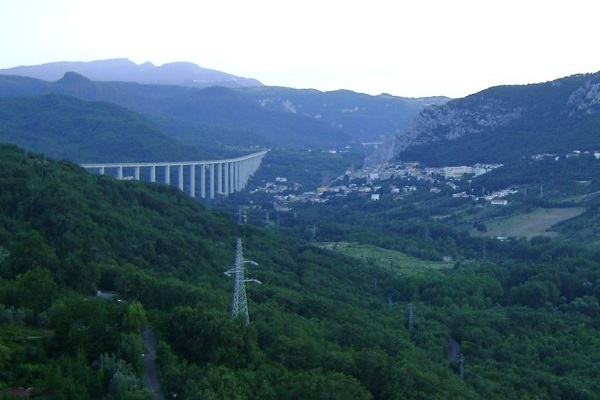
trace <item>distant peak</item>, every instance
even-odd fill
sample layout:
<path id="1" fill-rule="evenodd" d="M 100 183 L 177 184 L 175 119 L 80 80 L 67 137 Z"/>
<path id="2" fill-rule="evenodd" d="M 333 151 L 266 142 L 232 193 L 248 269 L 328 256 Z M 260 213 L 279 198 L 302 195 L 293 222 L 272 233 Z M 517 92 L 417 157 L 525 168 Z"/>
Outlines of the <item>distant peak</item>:
<path id="1" fill-rule="evenodd" d="M 92 81 L 91 80 L 82 75 L 75 72 L 66 72 L 62 78 L 55 83 L 64 84 L 72 84 L 89 83 Z"/>

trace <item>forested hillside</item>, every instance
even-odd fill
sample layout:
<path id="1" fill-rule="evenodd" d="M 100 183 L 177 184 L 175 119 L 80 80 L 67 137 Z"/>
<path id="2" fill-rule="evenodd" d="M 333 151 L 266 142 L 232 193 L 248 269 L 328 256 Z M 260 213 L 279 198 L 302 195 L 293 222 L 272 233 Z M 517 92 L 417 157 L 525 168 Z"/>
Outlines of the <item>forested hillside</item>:
<path id="1" fill-rule="evenodd" d="M 174 188 L 87 174 L 73 163 L 53 161 L 4 145 L 0 153 L 0 391 L 16 387 L 30 388 L 34 397 L 60 399 L 152 399 L 143 383 L 145 344 L 142 334 L 148 328 L 158 336 L 158 363 L 163 391 L 176 398 L 269 399 L 505 399 L 509 398 L 598 399 L 600 366 L 599 314 L 600 254 L 596 251 L 547 239 L 509 241 L 471 238 L 439 224 L 402 220 L 400 214 L 388 214 L 385 223 L 368 224 L 368 207 L 361 218 L 343 220 L 344 208 L 336 208 L 338 222 L 316 234 L 319 241 L 358 241 L 388 248 L 425 259 L 435 254 L 451 254 L 455 261 L 438 270 L 418 270 L 410 275 L 370 257 L 350 257 L 303 241 L 308 226 L 263 229 L 237 225 L 226 214 L 215 214 Z M 245 258 L 259 264 L 248 265 L 247 276 L 262 281 L 262 285 L 247 284 L 250 325 L 230 316 L 233 281 L 222 273 L 232 268 L 236 238 L 242 238 Z"/>
<path id="2" fill-rule="evenodd" d="M 436 378 L 449 394 L 465 390 L 455 374 L 412 344 L 401 318 L 385 309 L 370 284 L 372 271 L 351 261 L 306 245 L 290 236 L 284 240 L 273 233 L 235 225 L 226 217 L 213 214 L 173 188 L 136 182 L 116 182 L 108 177 L 90 175 L 68 162 L 57 163 L 7 147 L 2 148 L 1 244 L 2 248 L 0 299 L 2 306 L 0 387 L 32 387 L 34 392 L 56 398 L 150 398 L 141 386 L 143 344 L 141 334 L 146 318 L 160 338 L 159 357 L 165 391 L 178 394 L 178 398 L 304 398 L 308 395 L 332 398 L 387 398 L 418 390 L 400 384 L 413 378 L 424 393 L 435 393 L 438 389 L 428 387 L 427 380 Z M 235 238 L 241 237 L 247 250 L 246 257 L 260 263 L 250 273 L 265 283 L 259 287 L 248 288 L 252 322 L 248 328 L 230 316 L 232 281 L 222 274 L 232 266 Z M 94 296 L 97 290 L 116 292 L 122 302 L 105 301 Z M 372 368 L 361 368 L 367 362 Z"/>
<path id="3" fill-rule="evenodd" d="M 206 156 L 201 151 L 166 136 L 153 122 L 134 112 L 111 103 L 81 100 L 74 97 L 51 94 L 11 98 L 0 98 L 0 142 L 15 144 L 30 151 L 41 153 L 58 160 L 64 159 L 79 163 L 92 162 L 149 162 L 199 160 Z"/>

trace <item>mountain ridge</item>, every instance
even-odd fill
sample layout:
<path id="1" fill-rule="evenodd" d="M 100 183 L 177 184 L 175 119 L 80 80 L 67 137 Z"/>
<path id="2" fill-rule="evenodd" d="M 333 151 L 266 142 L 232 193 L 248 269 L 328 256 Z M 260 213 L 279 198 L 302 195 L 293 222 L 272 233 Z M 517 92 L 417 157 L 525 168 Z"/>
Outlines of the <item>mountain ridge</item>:
<path id="1" fill-rule="evenodd" d="M 239 77 L 231 74 L 211 69 L 204 68 L 190 62 L 174 62 L 156 66 L 149 62 L 138 64 L 125 58 L 101 60 L 86 62 L 56 62 L 30 66 L 21 66 L 4 69 L 0 69 L 0 74 L 7 75 L 17 75 L 30 77 L 48 81 L 55 81 L 60 79 L 68 72 L 75 72 L 94 81 L 114 81 L 135 82 L 149 84 L 179 85 L 193 87 L 224 86 L 229 87 L 262 86 L 261 82 L 255 79 Z"/>

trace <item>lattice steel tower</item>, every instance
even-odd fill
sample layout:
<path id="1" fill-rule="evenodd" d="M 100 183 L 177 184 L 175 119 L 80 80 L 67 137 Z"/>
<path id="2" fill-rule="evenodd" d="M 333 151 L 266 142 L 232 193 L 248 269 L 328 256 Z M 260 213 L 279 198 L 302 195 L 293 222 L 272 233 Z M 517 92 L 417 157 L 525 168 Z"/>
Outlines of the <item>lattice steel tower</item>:
<path id="1" fill-rule="evenodd" d="M 259 265 L 256 262 L 244 259 L 243 254 L 242 241 L 238 237 L 236 247 L 236 251 L 235 264 L 233 268 L 223 273 L 230 277 L 233 273 L 235 278 L 232 306 L 232 315 L 235 317 L 242 313 L 245 325 L 249 325 L 249 317 L 245 285 L 246 282 L 252 282 L 260 284 L 262 283 L 258 280 L 254 279 L 245 279 L 245 264 L 248 263 L 255 265 Z"/>

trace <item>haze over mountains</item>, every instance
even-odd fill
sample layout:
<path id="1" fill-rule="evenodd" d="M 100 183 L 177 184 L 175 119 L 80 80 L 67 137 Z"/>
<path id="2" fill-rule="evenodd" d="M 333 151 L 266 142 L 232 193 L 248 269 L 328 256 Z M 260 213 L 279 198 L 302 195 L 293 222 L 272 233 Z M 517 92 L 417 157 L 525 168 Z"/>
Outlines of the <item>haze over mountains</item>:
<path id="1" fill-rule="evenodd" d="M 189 63 L 174 63 L 156 67 L 148 63 L 139 65 L 124 59 L 79 63 L 57 63 L 0 70 L 0 98 L 55 94 L 74 97 L 83 100 L 115 103 L 148 120 L 153 130 L 179 146 L 196 149 L 198 157 L 237 154 L 257 147 L 299 149 L 336 148 L 368 142 L 386 142 L 365 162 L 376 164 L 396 159 L 419 161 L 430 165 L 468 164 L 478 162 L 505 162 L 528 154 L 600 148 L 600 138 L 596 131 L 599 121 L 599 73 L 570 76 L 539 84 L 494 87 L 461 99 L 451 100 L 445 97 L 405 98 L 388 95 L 371 96 L 344 90 L 326 92 L 265 86 L 256 80 L 239 78 L 229 74 L 205 69 Z M 38 137 L 45 128 L 42 123 L 34 136 Z M 105 126 L 95 134 L 112 130 Z M 150 140 L 145 144 L 151 147 L 157 142 Z M 27 112 L 37 112 L 34 105 Z M 29 148 L 22 139 L 19 144 Z"/>
<path id="2" fill-rule="evenodd" d="M 303 149 L 340 147 L 363 142 L 378 142 L 407 128 L 415 115 L 429 104 L 441 104 L 449 100 L 445 97 L 416 99 L 401 98 L 387 95 L 373 96 L 346 91 L 325 92 L 260 86 L 231 88 L 215 86 L 205 88 L 191 87 L 187 83 L 190 79 L 179 80 L 180 84 L 144 84 L 143 72 L 137 82 L 95 81 L 78 73 L 65 71 L 72 66 L 105 78 L 118 79 L 119 73 L 109 75 L 123 64 L 128 71 L 133 71 L 130 62 L 118 60 L 94 63 L 70 64 L 61 63 L 13 69 L 7 72 L 50 78 L 54 78 L 58 72 L 65 72 L 60 78 L 51 82 L 29 76 L 0 74 L 0 97 L 14 97 L 55 94 L 74 97 L 87 101 L 98 101 L 114 103 L 146 118 L 163 134 L 182 145 L 195 147 L 202 156 L 236 154 L 250 148 L 263 147 L 275 147 Z M 105 125 L 98 134 L 108 129 Z M 26 112 L 36 111 L 34 106 Z M 128 73 L 129 80 L 135 77 Z M 139 66 L 136 71 L 145 70 Z M 152 140 L 146 144 L 152 147 Z M 41 134 L 43 126 L 38 126 Z"/>
<path id="3" fill-rule="evenodd" d="M 156 66 L 149 62 L 144 63 L 139 65 L 127 59 L 112 59 L 87 62 L 57 62 L 31 66 L 22 66 L 0 70 L 0 74 L 27 76 L 48 81 L 55 81 L 60 79 L 68 72 L 75 72 L 95 81 L 112 81 L 135 82 L 147 84 L 177 85 L 202 88 L 212 86 L 236 87 L 257 86 L 262 86 L 259 80 L 239 77 L 223 72 L 204 68 L 188 62 L 177 62 Z"/>

